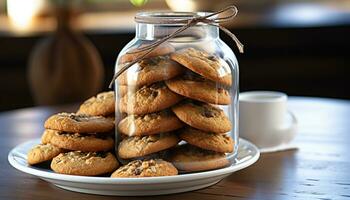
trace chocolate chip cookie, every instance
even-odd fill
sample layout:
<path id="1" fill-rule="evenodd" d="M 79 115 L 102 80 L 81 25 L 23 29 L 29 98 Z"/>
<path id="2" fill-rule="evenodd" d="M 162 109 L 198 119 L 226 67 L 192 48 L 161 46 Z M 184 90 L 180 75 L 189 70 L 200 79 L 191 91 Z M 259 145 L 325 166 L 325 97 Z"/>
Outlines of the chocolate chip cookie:
<path id="1" fill-rule="evenodd" d="M 231 70 L 228 64 L 222 59 L 214 55 L 212 55 L 200 50 L 192 48 L 186 48 L 175 52 L 170 55 L 171 59 L 181 64 L 192 71 L 208 79 L 219 83 L 227 86 L 231 86 L 232 84 Z"/>
<path id="2" fill-rule="evenodd" d="M 136 136 L 149 135 L 172 131 L 180 128 L 184 125 L 174 114 L 171 110 L 164 110 L 159 112 L 142 115 L 130 115 L 119 122 L 118 127 L 118 132 L 130 136 Z"/>
<path id="3" fill-rule="evenodd" d="M 92 135 L 77 133 L 70 133 L 59 131 L 55 131 L 55 132 L 51 138 L 50 143 L 51 143 L 56 146 L 65 149 L 73 150 L 86 151 L 84 152 L 93 151 L 106 151 L 110 150 L 114 148 L 114 141 L 112 137 L 105 134 L 98 134 Z"/>
<path id="4" fill-rule="evenodd" d="M 195 128 L 208 132 L 220 133 L 224 133 L 230 131 L 232 127 L 230 121 L 223 111 L 219 108 L 215 106 L 205 103 L 193 101 L 186 101 L 179 104 L 172 108 L 173 111 L 178 118 L 185 123 Z"/>
<path id="5" fill-rule="evenodd" d="M 108 152 L 91 152 L 71 151 L 73 152 L 62 153 L 57 156 L 52 160 L 51 165 L 52 170 L 58 173 L 64 174 L 75 175 L 88 176 L 92 176 L 99 175 L 112 172 L 120 165 L 114 155 Z"/>
<path id="6" fill-rule="evenodd" d="M 224 153 L 222 153 L 206 150 L 193 146 L 189 144 L 183 144 L 185 145 L 180 145 L 176 147 L 173 151 L 171 156 L 170 156 L 169 160 L 179 171 L 188 172 L 192 172 L 210 170 L 215 169 L 222 168 L 230 164 Z"/>
<path id="7" fill-rule="evenodd" d="M 95 96 L 90 98 L 83 103 L 80 107 L 77 113 L 79 114 L 83 114 L 95 116 L 107 116 L 111 114 L 114 114 L 115 110 L 115 98 L 113 90 L 108 92 L 104 92 L 100 93 Z"/>
<path id="8" fill-rule="evenodd" d="M 158 56 L 153 58 L 144 59 L 138 63 L 137 63 L 132 66 L 125 72 L 118 77 L 118 84 L 131 86 L 140 87 L 144 85 L 149 85 L 153 83 L 161 81 L 170 79 L 182 73 L 184 69 L 181 65 L 174 61 L 169 58 L 169 56 Z"/>
<path id="9" fill-rule="evenodd" d="M 61 153 L 63 150 L 49 143 L 47 144 L 40 144 L 33 147 L 28 153 L 27 157 L 27 161 L 29 165 L 34 165 L 43 162 L 48 161 L 52 159 Z"/>
<path id="10" fill-rule="evenodd" d="M 46 129 L 50 129 L 68 132 L 86 133 L 107 132 L 112 131 L 114 128 L 114 123 L 107 119 L 101 116 L 92 116 L 83 114 L 67 113 L 59 113 L 52 116 L 48 119 L 46 120 L 45 125 L 44 125 Z"/>
<path id="11" fill-rule="evenodd" d="M 166 176 L 170 176 L 177 175 L 178 173 L 177 169 L 170 163 L 160 159 L 155 159 L 145 161 L 137 160 L 131 162 L 126 165 L 122 166 L 114 172 L 113 172 L 111 176 L 112 178 L 123 177 L 135 178 L 142 177 L 149 177 Z"/>
<path id="12" fill-rule="evenodd" d="M 171 133 L 161 133 L 161 134 L 145 136 L 138 136 L 128 137 L 123 140 L 119 143 L 118 150 L 119 157 L 123 159 L 128 159 L 145 156 L 146 155 L 168 149 L 174 146 L 179 142 L 179 138 L 175 134 Z"/>
<path id="13" fill-rule="evenodd" d="M 186 75 L 173 79 L 165 81 L 165 82 L 169 89 L 176 93 L 189 98 L 200 101 L 215 104 L 227 105 L 231 103 L 231 98 L 229 92 L 225 88 L 214 82 L 205 79 L 201 77 L 187 74 Z"/>
<path id="14" fill-rule="evenodd" d="M 232 138 L 229 135 L 225 134 L 220 134 L 208 132 L 206 132 L 196 129 L 190 127 L 186 127 L 180 131 L 179 137 L 188 143 L 189 143 L 200 148 L 214 151 L 224 153 L 229 153 L 233 152 L 234 142 Z"/>
<path id="15" fill-rule="evenodd" d="M 163 110 L 179 102 L 182 98 L 181 96 L 169 90 L 167 86 L 163 82 L 159 82 L 148 86 L 144 86 L 139 89 L 136 93 L 129 93 L 121 98 L 119 105 L 119 111 L 130 114 L 141 115 L 155 112 Z"/>
<path id="16" fill-rule="evenodd" d="M 145 58 L 149 58 L 159 56 L 166 55 L 171 53 L 175 51 L 175 48 L 169 43 L 163 43 L 152 51 L 152 52 L 145 57 Z M 125 53 L 125 54 L 121 56 L 118 62 L 121 64 L 134 61 L 144 54 L 144 52 L 135 52 L 139 50 L 136 48 L 137 49 L 133 49 L 129 50 L 129 53 Z M 144 44 L 137 48 L 141 48 L 146 46 L 148 44 Z M 133 53 L 134 52 L 136 53 Z"/>

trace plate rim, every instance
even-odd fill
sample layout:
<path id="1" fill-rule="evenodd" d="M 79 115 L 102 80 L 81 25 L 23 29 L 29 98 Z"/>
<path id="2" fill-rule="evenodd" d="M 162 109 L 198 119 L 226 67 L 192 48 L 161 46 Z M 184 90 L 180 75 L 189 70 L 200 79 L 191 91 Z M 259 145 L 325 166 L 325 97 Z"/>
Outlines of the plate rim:
<path id="1" fill-rule="evenodd" d="M 40 143 L 40 138 L 36 138 L 17 145 L 13 148 L 12 148 L 8 154 L 8 161 L 10 165 L 20 171 L 43 179 L 47 179 L 80 183 L 107 184 L 119 185 L 134 184 L 154 184 L 185 181 L 194 180 L 204 179 L 217 176 L 229 174 L 247 167 L 255 163 L 259 159 L 260 155 L 260 151 L 255 145 L 248 141 L 244 139 L 240 138 L 240 143 L 244 143 L 252 148 L 257 153 L 245 161 L 236 165 L 231 165 L 227 167 L 219 169 L 208 171 L 187 174 L 183 174 L 176 176 L 149 177 L 137 178 L 117 178 L 103 177 L 83 176 L 60 174 L 54 173 L 32 168 L 28 166 L 25 166 L 19 163 L 15 159 L 15 153 L 14 153 L 17 149 L 22 148 L 30 143 Z"/>

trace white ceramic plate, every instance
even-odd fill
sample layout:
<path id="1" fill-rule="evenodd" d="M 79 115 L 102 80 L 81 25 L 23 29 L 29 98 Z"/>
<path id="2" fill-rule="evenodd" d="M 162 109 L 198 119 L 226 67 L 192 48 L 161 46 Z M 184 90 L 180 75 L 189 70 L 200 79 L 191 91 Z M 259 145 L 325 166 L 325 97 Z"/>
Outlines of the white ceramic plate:
<path id="1" fill-rule="evenodd" d="M 225 177 L 234 172 L 250 166 L 258 160 L 260 153 L 256 146 L 245 140 L 240 139 L 239 149 L 235 163 L 230 166 L 221 169 L 203 172 L 186 174 L 174 176 L 139 178 L 120 178 L 98 177 L 89 177 L 69 175 L 64 175 L 55 173 L 51 170 L 33 166 L 29 166 L 26 161 L 27 153 L 31 147 L 41 142 L 40 139 L 35 139 L 19 145 L 10 151 L 8 156 L 8 160 L 12 166 L 21 171 L 38 177 L 57 186 L 58 187 L 72 191 L 93 194 L 107 195 L 130 196 L 156 195 L 177 193 L 195 190 L 213 185 L 217 183 Z"/>

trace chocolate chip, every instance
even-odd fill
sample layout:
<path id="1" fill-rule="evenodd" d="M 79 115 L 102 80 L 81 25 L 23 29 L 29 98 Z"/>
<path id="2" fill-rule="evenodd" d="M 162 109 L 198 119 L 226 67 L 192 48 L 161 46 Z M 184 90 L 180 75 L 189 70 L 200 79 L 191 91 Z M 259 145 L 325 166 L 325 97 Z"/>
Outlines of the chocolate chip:
<path id="1" fill-rule="evenodd" d="M 213 111 L 212 113 L 210 110 L 206 109 L 204 111 L 204 116 L 208 118 L 213 117 L 214 117 Z"/>
<path id="2" fill-rule="evenodd" d="M 214 61 L 218 60 L 217 59 L 215 56 L 211 55 L 206 57 L 208 58 L 207 59 Z"/>
<path id="3" fill-rule="evenodd" d="M 135 171 L 135 175 L 140 175 L 142 172 L 143 171 L 139 168 L 136 168 Z"/>

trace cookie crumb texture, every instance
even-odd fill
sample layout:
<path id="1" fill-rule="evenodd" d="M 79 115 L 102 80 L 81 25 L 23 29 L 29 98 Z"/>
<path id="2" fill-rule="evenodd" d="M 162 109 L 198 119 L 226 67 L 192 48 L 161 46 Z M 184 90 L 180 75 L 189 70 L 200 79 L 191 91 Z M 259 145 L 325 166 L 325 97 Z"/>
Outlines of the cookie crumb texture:
<path id="1" fill-rule="evenodd" d="M 136 160 L 131 162 L 126 165 L 123 166 L 116 170 L 111 176 L 112 178 L 123 177 L 137 178 L 138 177 L 147 177 L 168 176 L 173 176 L 178 174 L 178 172 L 176 168 L 170 163 L 160 159 L 158 159 L 152 160 L 154 159 L 146 161 Z"/>
<path id="2" fill-rule="evenodd" d="M 114 155 L 108 152 L 91 152 L 71 151 L 73 152 L 63 153 L 60 154 L 52 160 L 51 165 L 52 170 L 58 173 L 64 174 L 75 175 L 88 176 L 92 176 L 104 174 L 113 172 L 119 165 L 117 160 Z"/>

